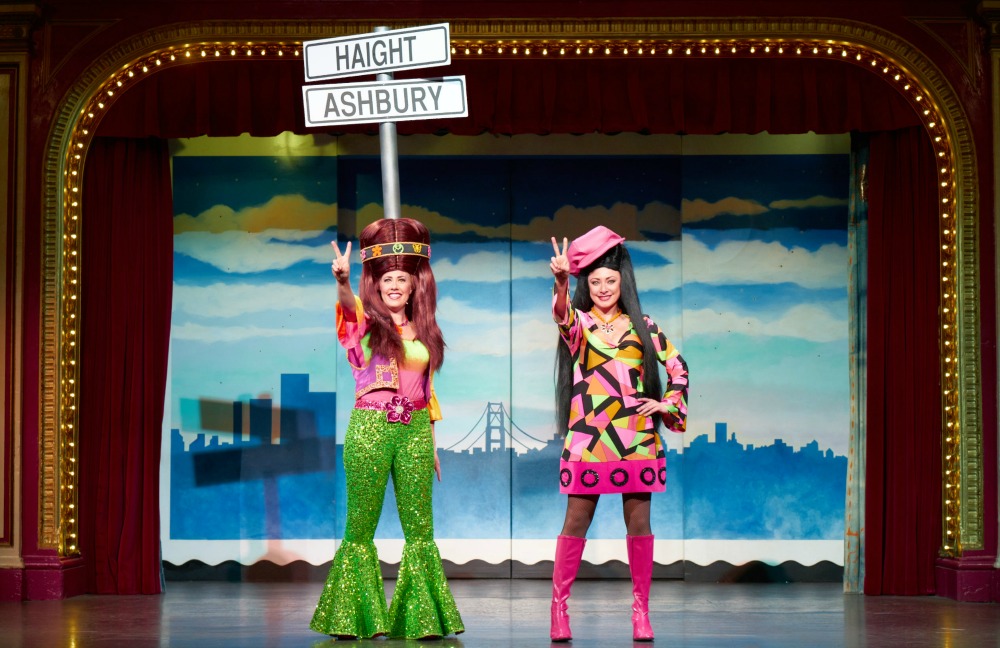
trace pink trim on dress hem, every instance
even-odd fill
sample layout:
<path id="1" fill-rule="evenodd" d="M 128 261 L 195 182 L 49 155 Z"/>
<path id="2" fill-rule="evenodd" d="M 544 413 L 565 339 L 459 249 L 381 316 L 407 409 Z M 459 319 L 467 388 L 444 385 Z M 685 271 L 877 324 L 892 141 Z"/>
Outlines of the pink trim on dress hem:
<path id="1" fill-rule="evenodd" d="M 626 460 L 603 462 L 589 462 L 560 460 L 559 480 L 561 493 L 577 495 L 591 494 L 596 495 L 620 493 L 660 492 L 666 491 L 666 458 L 642 460 Z"/>

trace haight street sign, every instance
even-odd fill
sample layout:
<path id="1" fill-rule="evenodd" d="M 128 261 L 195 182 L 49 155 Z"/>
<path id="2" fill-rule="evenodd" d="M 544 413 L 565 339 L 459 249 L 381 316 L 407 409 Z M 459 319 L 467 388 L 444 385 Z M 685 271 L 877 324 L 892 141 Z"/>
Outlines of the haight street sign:
<path id="1" fill-rule="evenodd" d="M 451 64 L 450 27 L 448 23 L 439 24 L 303 42 L 303 52 L 306 82 L 430 67 Z"/>
<path id="2" fill-rule="evenodd" d="M 305 122 L 307 126 L 317 126 L 381 122 L 392 122 L 434 118 L 457 118 L 468 116 L 464 76 L 454 76 L 435 79 L 417 79 L 303 86 Z"/>

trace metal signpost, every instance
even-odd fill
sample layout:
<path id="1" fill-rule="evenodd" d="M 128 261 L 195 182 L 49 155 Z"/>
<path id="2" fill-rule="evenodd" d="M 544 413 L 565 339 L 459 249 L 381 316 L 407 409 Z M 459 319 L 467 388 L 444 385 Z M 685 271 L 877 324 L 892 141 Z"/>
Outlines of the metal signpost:
<path id="1" fill-rule="evenodd" d="M 376 26 L 374 33 L 312 41 L 303 44 L 306 82 L 376 74 L 375 82 L 302 86 L 306 126 L 326 126 L 343 124 L 378 123 L 382 169 L 384 214 L 388 218 L 400 218 L 398 162 L 395 122 L 421 119 L 463 117 L 468 115 L 464 75 L 432 79 L 394 80 L 392 72 L 451 64 L 450 27 L 446 23 L 394 30 Z"/>

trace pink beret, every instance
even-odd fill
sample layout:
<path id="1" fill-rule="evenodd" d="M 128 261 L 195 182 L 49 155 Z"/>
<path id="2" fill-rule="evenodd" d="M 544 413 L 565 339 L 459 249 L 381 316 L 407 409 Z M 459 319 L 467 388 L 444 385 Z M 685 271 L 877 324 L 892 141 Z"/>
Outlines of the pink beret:
<path id="1" fill-rule="evenodd" d="M 626 240 L 605 226 L 598 226 L 570 242 L 567 252 L 571 275 L 578 276 L 580 272 L 598 259 L 609 250 Z"/>

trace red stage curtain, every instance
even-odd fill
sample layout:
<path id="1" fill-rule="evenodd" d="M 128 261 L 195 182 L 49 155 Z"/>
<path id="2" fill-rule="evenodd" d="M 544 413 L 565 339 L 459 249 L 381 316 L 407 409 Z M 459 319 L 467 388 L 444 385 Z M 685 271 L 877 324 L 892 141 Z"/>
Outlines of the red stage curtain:
<path id="1" fill-rule="evenodd" d="M 919 125 L 918 116 L 897 91 L 870 70 L 844 62 L 815 59 L 643 59 L 600 60 L 457 60 L 449 67 L 423 73 L 466 75 L 470 116 L 462 119 L 398 122 L 399 134 L 451 132 L 458 135 L 643 132 L 655 134 L 778 133 L 821 133 L 870 132 Z M 105 136 L 178 138 L 199 136 L 276 135 L 284 131 L 303 133 L 333 132 L 304 126 L 301 90 L 303 75 L 301 60 L 248 62 L 224 60 L 174 67 L 157 72 L 120 95 L 100 124 L 98 133 Z M 377 132 L 377 124 L 337 128 L 337 132 Z"/>
<path id="2" fill-rule="evenodd" d="M 80 462 L 80 547 L 88 575 L 88 592 L 118 594 L 161 593 L 159 545 L 159 474 L 161 429 L 166 381 L 173 272 L 173 212 L 168 148 L 164 140 L 123 140 L 96 138 L 90 147 L 85 169 L 81 261 L 82 295 L 79 434 Z"/>
<path id="3" fill-rule="evenodd" d="M 935 592 L 934 563 L 941 538 L 941 393 L 939 344 L 938 197 L 934 179 L 936 166 L 929 138 L 921 127 L 871 135 L 869 174 L 869 248 L 868 325 L 867 470 L 865 490 L 865 594 L 931 594 Z"/>
<path id="4" fill-rule="evenodd" d="M 912 127 L 908 132 L 877 135 L 872 144 L 869 322 L 869 429 L 866 530 L 867 593 L 923 593 L 933 591 L 934 551 L 939 543 L 939 455 L 940 407 L 937 355 L 937 263 L 937 240 L 935 171 L 918 116 L 892 86 L 870 70 L 846 62 L 815 59 L 645 59 L 533 60 L 457 60 L 448 67 L 421 73 L 467 75 L 470 116 L 464 119 L 399 122 L 400 134 L 449 132 L 460 135 L 636 132 L 658 134 L 879 132 Z M 129 437 L 118 436 L 127 428 L 159 436 L 170 295 L 169 224 L 155 245 L 130 239 L 126 258 L 155 266 L 148 272 L 111 267 L 110 249 L 127 247 L 119 227 L 170 222 L 169 172 L 163 159 L 113 170 L 104 144 L 93 147 L 87 173 L 100 166 L 108 184 L 85 188 L 85 258 L 99 268 L 86 267 L 85 294 L 84 386 L 108 391 L 105 395 L 84 394 L 80 433 L 101 443 L 81 443 L 82 450 L 106 453 L 81 467 L 81 480 L 105 479 Z M 302 61 L 255 61 L 223 60 L 159 70 L 121 94 L 99 125 L 99 135 L 122 137 L 272 136 L 288 130 L 299 133 L 334 132 L 304 128 L 301 103 Z M 109 573 L 134 563 L 114 557 L 141 532 L 144 586 L 157 566 L 155 519 L 159 441 L 144 454 L 146 478 L 136 487 L 138 461 L 119 464 L 127 482 L 121 490 L 88 482 L 100 529 L 91 529 L 90 549 L 106 583 L 115 581 Z M 117 526 L 125 509 L 143 517 L 134 527 Z M 109 205 L 127 200 L 137 207 L 113 217 Z M 137 405 L 121 394 L 141 386 L 145 400 Z M 134 326 L 147 325 L 146 334 L 118 317 L 131 306 Z M 375 125 L 340 128 L 337 132 L 378 132 Z M 122 351 L 130 336 L 151 345 Z M 140 409 L 129 412 L 129 425 L 120 422 L 126 405 Z M 131 258 L 138 249 L 154 258 Z M 158 293 L 159 305 L 145 299 Z M 156 290 L 141 281 L 156 281 Z"/>

